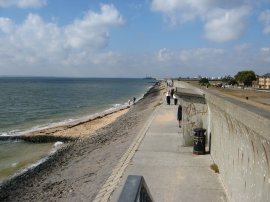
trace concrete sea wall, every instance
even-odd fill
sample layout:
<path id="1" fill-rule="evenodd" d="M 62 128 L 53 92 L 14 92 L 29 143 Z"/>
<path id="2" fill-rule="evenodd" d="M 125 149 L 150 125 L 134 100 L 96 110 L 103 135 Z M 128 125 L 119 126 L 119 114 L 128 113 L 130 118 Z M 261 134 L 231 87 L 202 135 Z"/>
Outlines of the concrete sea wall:
<path id="1" fill-rule="evenodd" d="M 179 100 L 179 103 L 182 107 L 182 129 L 183 137 L 184 143 L 183 141 L 183 146 L 192 146 L 193 144 L 193 137 L 194 131 L 192 131 L 196 128 L 205 128 L 207 129 L 209 124 L 208 117 L 208 108 L 202 91 L 184 82 L 176 81 L 175 80 L 174 85 L 176 88 L 176 94 Z M 209 141 L 209 133 L 207 132 L 206 142 L 208 143 Z"/>
<path id="2" fill-rule="evenodd" d="M 203 125 L 207 130 L 208 144 L 211 136 L 211 155 L 214 161 L 218 166 L 220 171 L 220 175 L 228 195 L 228 199 L 235 202 L 242 201 L 254 202 L 261 201 L 261 202 L 270 201 L 270 114 L 260 111 L 255 108 L 230 99 L 227 99 L 211 93 L 203 92 L 205 95 L 205 100 L 207 107 L 207 114 L 204 118 Z M 180 81 L 175 81 L 175 87 L 194 88 L 188 84 Z"/>

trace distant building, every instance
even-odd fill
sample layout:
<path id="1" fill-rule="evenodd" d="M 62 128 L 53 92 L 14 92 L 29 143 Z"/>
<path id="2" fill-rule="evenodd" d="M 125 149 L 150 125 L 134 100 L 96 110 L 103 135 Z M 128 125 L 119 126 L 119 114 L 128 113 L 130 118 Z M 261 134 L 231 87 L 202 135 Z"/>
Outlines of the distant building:
<path id="1" fill-rule="evenodd" d="M 259 77 L 259 82 L 258 80 L 259 88 L 264 89 L 270 89 L 270 73 L 268 73 L 264 75 Z"/>
<path id="2" fill-rule="evenodd" d="M 257 75 L 256 76 L 256 80 L 252 81 L 252 87 L 255 89 L 261 88 L 259 86 L 259 77 L 261 76 Z"/>

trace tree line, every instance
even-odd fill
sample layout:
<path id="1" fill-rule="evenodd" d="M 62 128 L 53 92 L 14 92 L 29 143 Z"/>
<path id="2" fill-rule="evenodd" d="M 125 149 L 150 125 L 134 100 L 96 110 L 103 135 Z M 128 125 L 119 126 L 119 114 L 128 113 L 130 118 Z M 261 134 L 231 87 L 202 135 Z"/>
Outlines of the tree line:
<path id="1" fill-rule="evenodd" d="M 246 71 L 240 71 L 233 77 L 232 77 L 229 75 L 222 78 L 222 82 L 227 84 L 230 85 L 237 85 L 241 84 L 245 86 L 252 86 L 252 83 L 255 79 L 256 81 L 256 76 L 254 72 L 255 71 L 248 70 L 244 70 Z M 210 84 L 208 79 L 206 78 L 202 78 L 199 80 L 199 84 L 202 85 L 206 85 L 206 86 Z"/>

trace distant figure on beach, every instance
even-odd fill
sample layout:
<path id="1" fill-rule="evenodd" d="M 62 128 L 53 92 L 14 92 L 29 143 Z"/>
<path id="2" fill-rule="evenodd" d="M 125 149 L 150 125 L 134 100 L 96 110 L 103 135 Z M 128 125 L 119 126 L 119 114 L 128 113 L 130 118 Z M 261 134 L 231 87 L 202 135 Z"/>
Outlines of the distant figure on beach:
<path id="1" fill-rule="evenodd" d="M 177 105 L 178 100 L 176 96 L 175 97 L 175 93 L 174 95 L 173 93 L 174 105 Z"/>
<path id="2" fill-rule="evenodd" d="M 171 97 L 170 95 L 170 91 L 169 90 L 166 94 L 166 100 L 168 105 L 170 105 L 170 101 Z"/>
<path id="3" fill-rule="evenodd" d="M 179 105 L 177 115 L 177 119 L 179 123 L 179 127 L 181 128 L 182 116 L 182 107 L 183 106 Z"/>
<path id="4" fill-rule="evenodd" d="M 133 103 L 134 105 L 136 101 L 136 97 L 133 97 Z"/>
<path id="5" fill-rule="evenodd" d="M 128 105 L 130 106 L 131 102 L 130 98 L 128 101 Z"/>

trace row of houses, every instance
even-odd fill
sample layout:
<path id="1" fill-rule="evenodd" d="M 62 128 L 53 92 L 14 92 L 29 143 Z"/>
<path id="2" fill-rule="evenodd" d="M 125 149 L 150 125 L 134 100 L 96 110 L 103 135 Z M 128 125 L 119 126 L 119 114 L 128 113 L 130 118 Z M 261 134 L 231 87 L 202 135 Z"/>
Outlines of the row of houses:
<path id="1" fill-rule="evenodd" d="M 253 85 L 255 88 L 266 89 L 270 89 L 270 73 L 268 73 L 262 76 L 258 76 L 256 82 L 253 83 Z"/>

